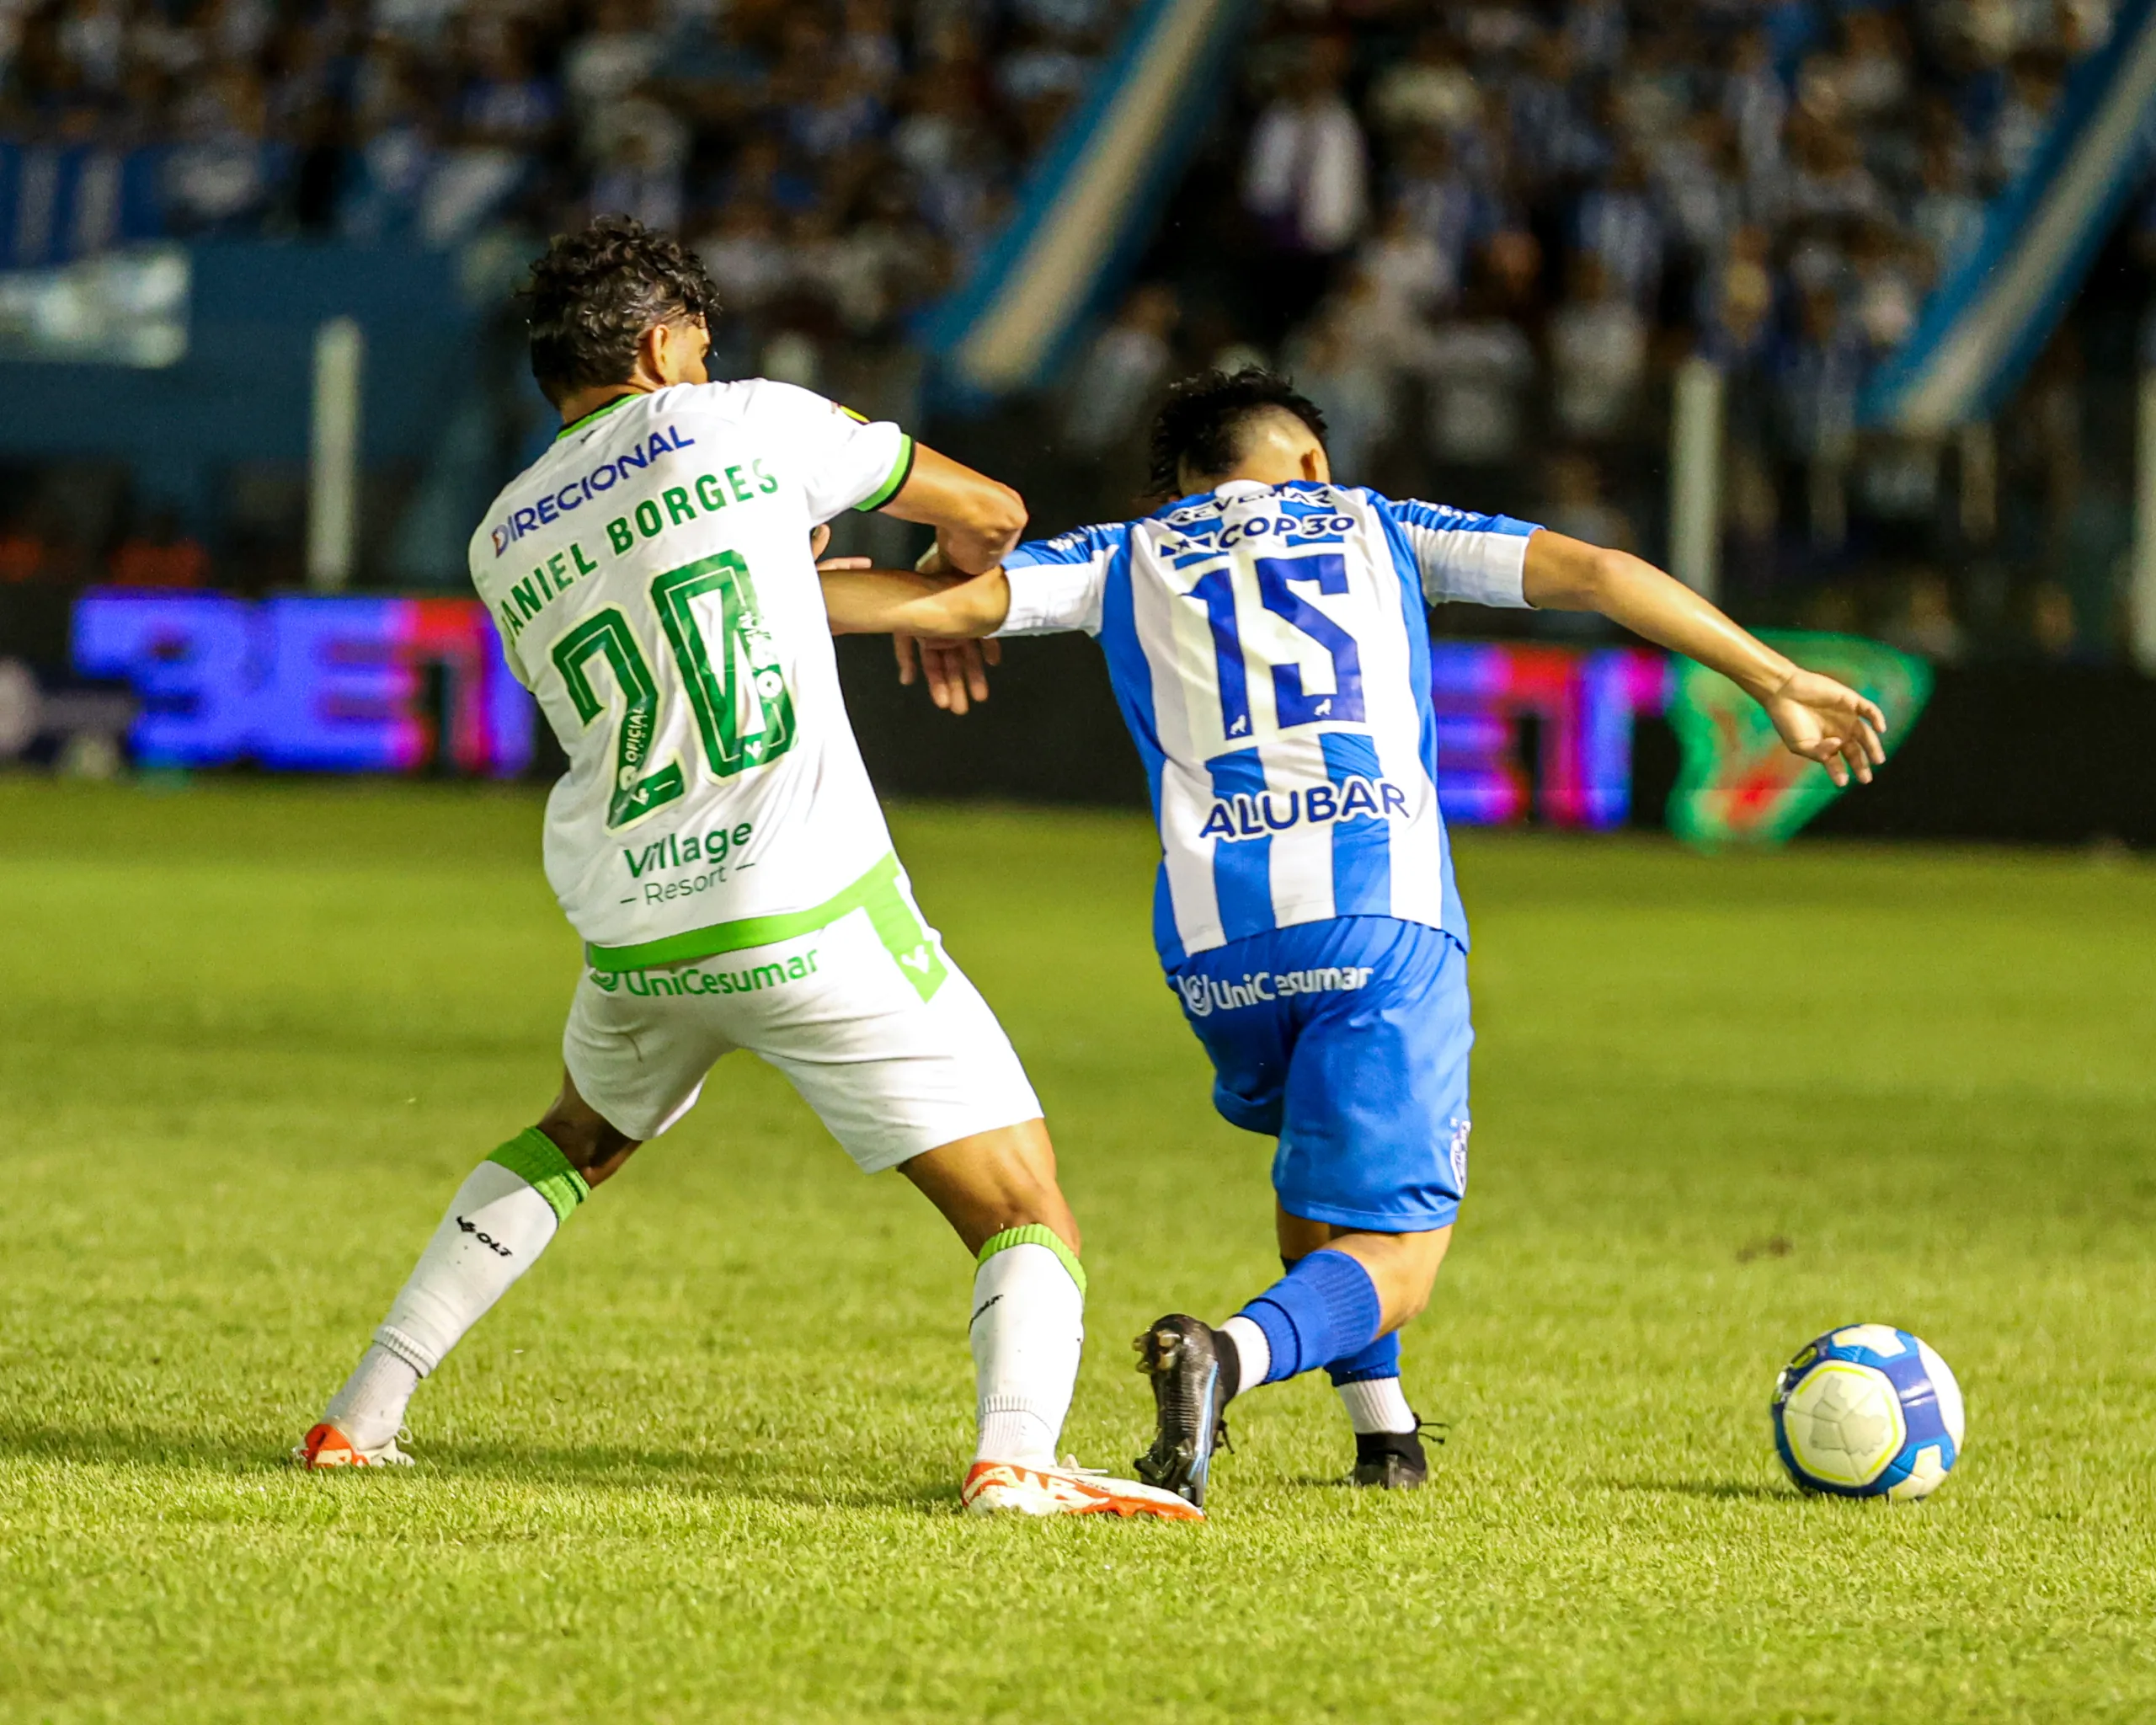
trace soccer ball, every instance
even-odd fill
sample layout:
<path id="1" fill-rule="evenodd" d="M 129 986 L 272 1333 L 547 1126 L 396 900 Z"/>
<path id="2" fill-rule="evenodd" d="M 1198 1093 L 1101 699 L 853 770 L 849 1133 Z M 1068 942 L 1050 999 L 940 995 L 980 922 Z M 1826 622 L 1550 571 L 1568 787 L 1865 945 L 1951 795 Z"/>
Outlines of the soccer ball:
<path id="1" fill-rule="evenodd" d="M 1919 1338 L 1887 1325 L 1859 1324 L 1831 1332 L 1806 1344 L 1780 1374 L 1771 1406 L 1775 1445 L 1783 1464 L 1797 1486 L 1808 1492 L 1849 1497 L 1924 1498 L 1937 1487 L 1959 1458 L 1964 1432 L 1964 1406 L 1958 1383 L 1942 1357 Z"/>

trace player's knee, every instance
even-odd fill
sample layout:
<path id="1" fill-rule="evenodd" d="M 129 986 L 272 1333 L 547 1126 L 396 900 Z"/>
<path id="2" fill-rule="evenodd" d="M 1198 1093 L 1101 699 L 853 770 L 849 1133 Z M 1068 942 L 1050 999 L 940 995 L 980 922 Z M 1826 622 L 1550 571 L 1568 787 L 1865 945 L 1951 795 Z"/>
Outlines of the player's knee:
<path id="1" fill-rule="evenodd" d="M 538 1130 L 552 1142 L 589 1185 L 596 1186 L 617 1172 L 640 1142 L 614 1127 L 579 1092 L 572 1075 L 564 1070 L 560 1092 L 538 1124 Z"/>
<path id="2" fill-rule="evenodd" d="M 539 1130 L 552 1141 L 589 1185 L 597 1186 L 619 1170 L 639 1144 L 602 1119 L 584 1111 L 550 1110 L 539 1124 Z"/>

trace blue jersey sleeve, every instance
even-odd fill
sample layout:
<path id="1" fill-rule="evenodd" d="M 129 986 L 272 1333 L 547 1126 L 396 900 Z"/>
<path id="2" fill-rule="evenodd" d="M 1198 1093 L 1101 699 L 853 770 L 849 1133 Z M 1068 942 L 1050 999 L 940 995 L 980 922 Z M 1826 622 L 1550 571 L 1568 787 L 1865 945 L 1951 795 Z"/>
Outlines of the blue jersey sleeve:
<path id="1" fill-rule="evenodd" d="M 1372 498 L 1390 514 L 1415 553 L 1425 596 L 1432 604 L 1457 601 L 1500 607 L 1527 608 L 1523 584 L 1527 543 L 1539 525 L 1498 515 L 1481 515 L 1422 501 L 1377 499 Z"/>
<path id="2" fill-rule="evenodd" d="M 1011 590 L 1011 606 L 998 635 L 1039 634 L 1077 630 L 1097 636 L 1102 627 L 1107 569 L 1128 534 L 1127 523 L 1081 527 L 1051 539 L 1024 542 L 1005 558 L 1003 566 Z"/>

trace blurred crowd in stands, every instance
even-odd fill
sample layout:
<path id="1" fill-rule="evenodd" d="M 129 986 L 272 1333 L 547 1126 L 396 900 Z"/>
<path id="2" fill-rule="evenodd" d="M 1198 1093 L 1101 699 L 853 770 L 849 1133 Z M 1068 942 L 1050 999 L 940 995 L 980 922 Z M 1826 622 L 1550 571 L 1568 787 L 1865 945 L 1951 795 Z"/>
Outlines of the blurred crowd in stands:
<path id="1" fill-rule="evenodd" d="M 728 314 L 714 331 L 718 372 L 775 376 L 827 391 L 872 412 L 916 416 L 921 361 L 905 336 L 908 317 L 959 280 L 1005 218 L 1019 173 L 1090 81 L 1129 0 L 0 0 L 0 268 L 61 264 L 147 238 L 296 238 L 456 251 L 478 300 L 507 319 L 506 290 L 544 235 L 602 212 L 627 212 L 691 241 L 721 282 Z M 131 524 L 124 501 L 88 544 L 67 476 L 0 473 L 0 580 L 78 581 L 100 574 L 200 579 L 211 565 L 185 528 L 165 520 Z M 216 575 L 228 583 L 295 565 L 295 546 L 229 569 L 243 533 L 220 531 Z M 521 371 L 514 328 L 486 350 L 507 375 Z M 536 420 L 537 399 L 510 381 L 515 411 Z M 298 532 L 298 514 L 283 509 L 284 539 Z M 75 485 L 107 498 L 105 475 Z M 459 528 L 441 561 L 454 575 Z"/>
<path id="2" fill-rule="evenodd" d="M 1042 526 L 1128 507 L 1145 412 L 1176 371 L 1254 357 L 1289 368 L 1331 416 L 1337 468 L 1388 489 L 1529 515 L 1581 536 L 1663 555 L 1671 370 L 1698 354 L 1727 379 L 1724 594 L 1751 621 L 1865 628 L 1944 658 L 1998 649 L 2101 657 L 2116 643 L 2119 572 L 2130 530 L 2131 393 L 2145 271 L 2115 318 L 2076 312 L 2000 425 L 1936 446 L 1860 431 L 1857 393 L 2041 136 L 2071 67 L 2106 39 L 2110 0 L 1269 0 L 1239 62 L 1235 84 L 1129 297 L 1055 391 L 997 421 L 997 455 L 1024 464 Z M 922 400 L 908 318 L 961 279 L 1007 215 L 1019 178 L 1099 67 L 1134 0 L 0 0 L 0 265 L 59 262 L 146 236 L 297 235 L 522 255 L 536 237 L 598 211 L 630 211 L 698 245 L 728 301 L 716 365 L 819 387 L 873 411 L 911 413 Z M 181 523 L 157 520 L 96 558 L 132 579 L 200 580 L 210 563 Z M 54 563 L 20 523 L 0 531 L 0 584 Z M 2156 262 L 2156 222 L 2111 248 Z"/>
<path id="3" fill-rule="evenodd" d="M 2096 654 L 2113 638 L 2127 522 L 2125 475 L 2052 472 L 2080 461 L 2079 395 L 2041 408 L 2036 419 L 1945 448 L 1860 432 L 1856 398 L 1870 366 L 1908 334 L 1925 293 L 1977 238 L 1986 201 L 2013 179 L 2041 136 L 2071 66 L 2106 39 L 2110 0 L 1574 0 L 1565 5 L 1316 0 L 1279 6 L 1246 60 L 1236 125 L 1149 263 L 1149 275 L 1070 383 L 1067 436 L 1104 455 L 1122 446 L 1159 377 L 1193 361 L 1255 355 L 1286 366 L 1329 414 L 1339 471 L 1465 506 L 1522 512 L 1586 537 L 1663 553 L 1671 368 L 1692 354 L 1712 360 L 1727 381 L 1726 594 L 1758 620 L 1871 628 L 1951 659 L 1974 629 L 2004 646 Z M 2031 387 L 2073 387 L 2079 330 L 2070 327 Z"/>
<path id="4" fill-rule="evenodd" d="M 1016 171 L 1060 120 L 1117 27 L 1122 0 L 0 0 L 6 136 L 4 254 L 17 264 L 66 258 L 152 231 L 177 235 L 291 233 L 453 248 L 501 223 L 542 233 L 599 211 L 625 211 L 698 243 L 744 318 L 767 339 L 786 329 L 892 339 L 899 319 L 960 274 L 1002 216 Z"/>

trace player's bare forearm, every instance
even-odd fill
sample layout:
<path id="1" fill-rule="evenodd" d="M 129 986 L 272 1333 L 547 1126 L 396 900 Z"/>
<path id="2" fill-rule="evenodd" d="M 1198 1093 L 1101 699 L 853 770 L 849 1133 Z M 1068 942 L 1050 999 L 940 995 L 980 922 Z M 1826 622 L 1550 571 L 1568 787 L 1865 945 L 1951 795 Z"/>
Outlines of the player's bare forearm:
<path id="1" fill-rule="evenodd" d="M 1871 781 L 1873 766 L 1884 761 L 1885 717 L 1874 703 L 1831 678 L 1805 670 L 1745 630 L 1703 597 L 1641 558 L 1540 529 L 1529 540 L 1524 571 L 1524 595 L 1535 607 L 1597 611 L 1641 637 L 1686 655 L 1730 678 L 1762 705 L 1790 750 L 1820 763 L 1838 784 Z"/>
<path id="2" fill-rule="evenodd" d="M 1685 654 L 1729 677 L 1757 699 L 1764 700 L 1796 669 L 1793 662 L 1747 632 L 1700 595 L 1639 558 L 1543 530 L 1531 536 L 1524 569 L 1525 597 L 1537 608 L 1597 611 L 1643 638 Z"/>
<path id="3" fill-rule="evenodd" d="M 879 569 L 825 572 L 821 585 L 833 633 L 889 633 L 947 639 L 974 639 L 992 634 L 1009 613 L 1009 585 L 998 566 L 984 574 L 958 581 L 910 572 Z"/>
<path id="4" fill-rule="evenodd" d="M 916 446 L 912 471 L 897 494 L 883 506 L 883 513 L 937 529 L 937 542 L 951 566 L 969 574 L 992 569 L 1017 544 L 1028 515 L 1019 493 L 924 446 Z"/>

